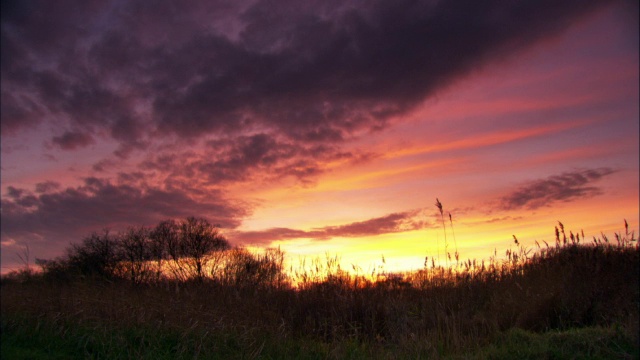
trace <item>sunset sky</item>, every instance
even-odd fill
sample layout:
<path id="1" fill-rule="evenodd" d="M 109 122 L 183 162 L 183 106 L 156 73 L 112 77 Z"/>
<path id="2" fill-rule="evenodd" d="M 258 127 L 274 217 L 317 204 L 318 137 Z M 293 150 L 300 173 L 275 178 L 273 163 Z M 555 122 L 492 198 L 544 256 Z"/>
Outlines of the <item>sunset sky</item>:
<path id="1" fill-rule="evenodd" d="M 2 1 L 1 37 L 1 256 L 3 273 L 20 266 L 16 253 L 28 244 L 31 258 L 52 258 L 93 231 L 126 229 L 130 225 L 152 226 L 165 219 L 199 216 L 219 225 L 232 245 L 281 248 L 292 258 L 338 253 L 345 267 L 356 263 L 365 270 L 380 263 L 383 254 L 389 271 L 421 268 L 425 256 L 444 258 L 444 233 L 435 198 L 443 203 L 449 252 L 457 246 L 462 258 L 486 258 L 513 245 L 513 234 L 528 247 L 541 240 L 552 242 L 558 220 L 575 232 L 583 229 L 588 238 L 623 230 L 624 218 L 637 233 L 639 213 L 639 55 L 638 1 L 422 1 L 388 0 L 69 1 Z"/>

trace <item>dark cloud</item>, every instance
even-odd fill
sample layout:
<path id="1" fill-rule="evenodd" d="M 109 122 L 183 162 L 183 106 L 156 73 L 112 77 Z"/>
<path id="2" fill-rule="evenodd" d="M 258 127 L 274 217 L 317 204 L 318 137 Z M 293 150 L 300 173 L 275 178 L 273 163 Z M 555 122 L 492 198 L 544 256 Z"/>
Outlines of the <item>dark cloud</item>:
<path id="1" fill-rule="evenodd" d="M 202 216 L 223 227 L 232 229 L 239 226 L 241 218 L 247 215 L 249 210 L 247 206 L 225 198 L 221 191 L 208 191 L 204 194 L 193 194 L 177 189 L 164 189 L 147 186 L 133 186 L 143 176 L 135 173 L 121 176 L 117 185 L 106 180 L 95 178 L 87 178 L 82 186 L 61 189 L 58 184 L 52 182 L 37 184 L 35 194 L 27 190 L 7 187 L 7 196 L 2 198 L 2 239 L 34 240 L 44 236 L 44 243 L 51 243 L 52 247 L 78 240 L 89 232 L 98 230 L 105 227 L 120 228 L 130 225 L 153 225 L 162 219 L 192 216 Z"/>
<path id="2" fill-rule="evenodd" d="M 61 119 L 86 132 L 108 136 L 125 145 L 118 154 L 122 156 L 163 134 L 194 139 L 207 135 L 243 134 L 249 128 L 269 129 L 293 140 L 335 143 L 367 131 L 384 128 L 393 117 L 408 110 L 445 85 L 496 58 L 503 57 L 566 28 L 572 21 L 607 1 L 437 1 L 315 1 L 309 2 L 264 0 L 251 2 L 195 1 L 186 3 L 101 1 L 65 2 L 34 1 L 25 6 L 14 2 L 2 17 L 2 124 L 3 130 L 29 127 L 43 119 Z"/>
<path id="3" fill-rule="evenodd" d="M 15 0 L 8 0 L 0 2 L 0 7 L 1 11 L 0 14 L 0 18 L 3 21 L 12 19 L 11 20 L 18 23 L 22 21 L 27 17 L 31 3 L 23 1 Z"/>
<path id="4" fill-rule="evenodd" d="M 326 171 L 326 163 L 333 161 L 363 162 L 375 155 L 368 153 L 346 152 L 334 145 L 296 142 L 288 139 L 280 139 L 264 132 L 249 136 L 240 136 L 224 140 L 209 141 L 202 152 L 196 153 L 192 151 L 168 151 L 155 154 L 141 164 L 142 169 L 166 174 L 172 179 L 196 179 L 207 185 L 222 185 L 230 182 L 247 181 L 264 181 L 292 177 L 304 183 L 308 182 L 318 175 Z"/>
<path id="5" fill-rule="evenodd" d="M 13 94 L 3 90 L 0 96 L 2 119 L 0 125 L 0 129 L 1 133 L 7 135 L 12 134 L 22 127 L 28 127 L 33 126 L 39 123 L 40 111 L 38 107 L 29 96 L 22 94 Z"/>
<path id="6" fill-rule="evenodd" d="M 608 168 L 599 168 L 572 172 L 568 172 L 543 179 L 532 181 L 520 187 L 511 193 L 505 196 L 501 199 L 499 207 L 504 210 L 510 210 L 523 208 L 534 209 L 545 206 L 549 206 L 556 202 L 568 202 L 582 198 L 586 198 L 601 194 L 602 190 L 598 187 L 591 185 L 594 182 L 615 172 L 615 170 Z"/>
<path id="7" fill-rule="evenodd" d="M 12 186 L 8 186 L 7 189 L 7 196 L 13 199 L 17 199 L 16 200 L 22 197 L 22 196 L 26 191 L 23 189 L 16 188 Z"/>
<path id="8" fill-rule="evenodd" d="M 98 172 L 103 172 L 112 167 L 116 164 L 113 160 L 109 159 L 103 159 L 92 165 L 92 170 Z"/>
<path id="9" fill-rule="evenodd" d="M 389 214 L 383 217 L 375 218 L 360 222 L 356 222 L 346 225 L 326 227 L 321 229 L 328 236 L 357 237 L 407 231 L 420 229 L 425 225 L 424 221 L 419 219 L 420 210 Z"/>
<path id="10" fill-rule="evenodd" d="M 330 226 L 314 229 L 308 231 L 286 228 L 275 228 L 259 231 L 235 232 L 230 233 L 230 238 L 232 241 L 246 244 L 269 244 L 273 241 L 306 238 L 320 240 L 326 240 L 335 237 L 356 237 L 371 236 L 415 230 L 424 228 L 427 224 L 424 220 L 420 218 L 421 210 L 410 211 L 390 214 L 385 216 L 338 226 Z"/>
<path id="11" fill-rule="evenodd" d="M 237 43 L 215 35 L 198 37 L 166 56 L 162 68 L 179 69 L 178 84 L 194 83 L 180 92 L 175 91 L 175 82 L 164 82 L 172 87 L 159 86 L 154 106 L 161 129 L 189 137 L 200 132 L 229 131 L 229 125 L 241 127 L 257 122 L 267 124 L 296 139 L 327 141 L 340 140 L 358 131 L 384 127 L 391 116 L 402 113 L 436 90 L 493 58 L 506 55 L 568 25 L 575 16 L 591 7 L 586 4 L 551 2 L 508 2 L 480 3 L 469 1 L 431 3 L 415 1 L 386 2 L 329 2 L 303 6 L 285 1 L 259 1 L 242 15 L 246 25 Z M 203 59 L 212 59 L 216 66 L 214 71 Z M 200 60 L 184 62 L 184 56 Z"/>
<path id="12" fill-rule="evenodd" d="M 93 138 L 88 134 L 80 132 L 66 132 L 60 136 L 53 137 L 52 143 L 64 150 L 73 150 L 84 147 L 88 146 L 94 143 Z"/>
<path id="13" fill-rule="evenodd" d="M 35 192 L 38 193 L 45 193 L 52 192 L 58 190 L 61 186 L 62 185 L 57 182 L 51 181 L 47 181 L 45 182 L 37 183 L 35 187 Z"/>

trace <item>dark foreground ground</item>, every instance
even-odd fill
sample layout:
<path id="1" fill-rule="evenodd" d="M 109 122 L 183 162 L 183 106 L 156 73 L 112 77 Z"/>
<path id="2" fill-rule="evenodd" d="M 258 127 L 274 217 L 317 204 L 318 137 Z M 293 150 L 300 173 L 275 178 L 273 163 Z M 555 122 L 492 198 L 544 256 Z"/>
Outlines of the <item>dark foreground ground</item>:
<path id="1" fill-rule="evenodd" d="M 134 283 L 124 280 L 85 278 L 51 278 L 41 274 L 18 273 L 1 279 L 1 359 L 221 359 L 225 358 L 250 359 L 415 359 L 419 358 L 536 359 L 639 359 L 638 323 L 640 258 L 637 243 L 634 238 L 618 244 L 562 245 L 502 261 L 492 260 L 481 266 L 457 265 L 454 270 L 431 268 L 409 274 L 381 277 L 376 281 L 367 281 L 339 271 L 320 281 L 308 281 L 296 289 L 285 284 L 251 283 L 224 284 L 213 279 L 198 281 Z"/>

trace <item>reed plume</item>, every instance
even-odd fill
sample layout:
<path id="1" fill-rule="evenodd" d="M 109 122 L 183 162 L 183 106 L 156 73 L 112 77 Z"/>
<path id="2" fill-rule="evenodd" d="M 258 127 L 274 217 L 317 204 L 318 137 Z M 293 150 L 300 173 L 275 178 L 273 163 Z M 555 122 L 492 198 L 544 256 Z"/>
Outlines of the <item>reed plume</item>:
<path id="1" fill-rule="evenodd" d="M 436 207 L 438 208 L 441 215 L 441 219 L 443 227 L 445 242 L 445 260 L 447 264 L 448 268 L 447 251 L 448 247 L 446 233 L 446 227 L 444 219 L 443 210 L 443 206 L 441 202 L 440 202 L 438 198 L 436 198 Z"/>
<path id="2" fill-rule="evenodd" d="M 455 253 L 455 257 L 457 262 L 459 260 L 459 256 L 455 234 L 454 228 L 452 220 L 452 216 L 450 212 L 449 213 L 450 225 L 452 230 L 452 234 L 454 239 Z"/>

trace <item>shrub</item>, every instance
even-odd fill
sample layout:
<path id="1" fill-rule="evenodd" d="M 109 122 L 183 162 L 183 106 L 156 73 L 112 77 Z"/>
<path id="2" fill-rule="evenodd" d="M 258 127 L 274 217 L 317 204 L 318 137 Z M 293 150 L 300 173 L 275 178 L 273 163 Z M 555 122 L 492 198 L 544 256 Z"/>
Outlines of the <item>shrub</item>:
<path id="1" fill-rule="evenodd" d="M 102 234 L 94 233 L 85 238 L 80 244 L 73 244 L 67 250 L 66 257 L 60 260 L 65 262 L 69 271 L 78 275 L 95 278 L 110 279 L 114 278 L 116 274 L 116 269 L 123 259 L 122 254 L 119 250 L 119 244 L 117 238 L 111 235 L 108 230 L 104 230 Z"/>

